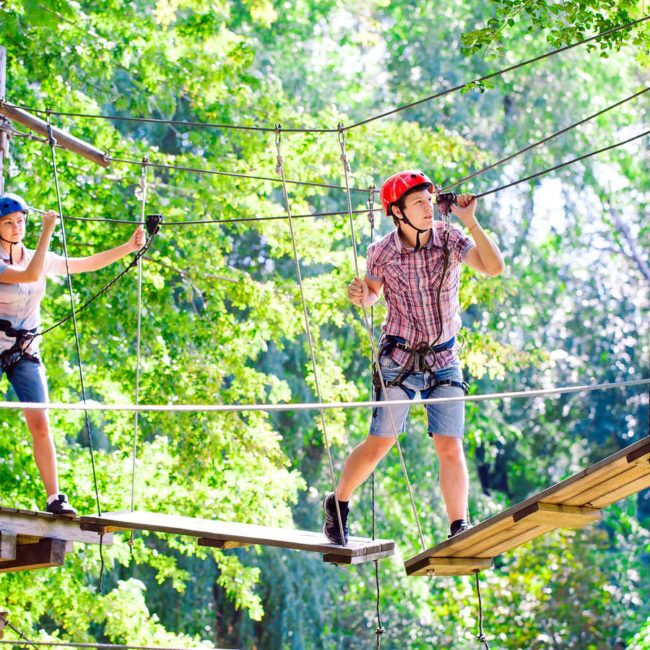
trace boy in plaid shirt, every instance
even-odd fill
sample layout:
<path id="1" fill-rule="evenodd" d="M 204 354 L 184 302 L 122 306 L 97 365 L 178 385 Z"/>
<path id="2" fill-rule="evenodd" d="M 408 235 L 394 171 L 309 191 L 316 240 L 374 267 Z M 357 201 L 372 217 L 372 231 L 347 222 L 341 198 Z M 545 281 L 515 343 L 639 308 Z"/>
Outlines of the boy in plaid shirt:
<path id="1" fill-rule="evenodd" d="M 386 398 L 377 377 L 375 383 L 376 400 L 400 400 L 413 399 L 418 392 L 424 398 L 461 396 L 466 390 L 460 367 L 455 337 L 461 326 L 459 311 L 459 281 L 462 262 L 482 273 L 493 276 L 503 272 L 504 264 L 498 247 L 483 231 L 475 215 L 477 200 L 470 194 L 459 195 L 454 206 L 451 195 L 441 195 L 438 199 L 440 209 L 453 212 L 468 230 L 469 237 L 456 228 L 434 220 L 434 184 L 424 173 L 408 170 L 393 175 L 383 183 L 380 194 L 386 215 L 392 217 L 397 228 L 377 243 L 371 244 L 367 252 L 367 272 L 364 279 L 355 278 L 348 288 L 348 298 L 355 305 L 369 307 L 377 302 L 383 288 L 388 313 L 382 327 L 378 365 L 386 387 Z M 409 409 L 409 405 L 374 408 L 369 436 L 353 450 L 346 461 L 336 492 L 327 495 L 324 500 L 325 518 L 324 534 L 335 544 L 347 544 L 348 502 L 354 490 L 363 483 L 394 444 L 396 435 L 403 430 Z M 464 423 L 464 402 L 427 404 L 428 431 L 434 442 L 440 465 L 440 485 L 450 523 L 450 537 L 467 529 L 468 477 L 462 442 Z M 340 525 L 336 510 L 337 500 L 341 519 Z"/>

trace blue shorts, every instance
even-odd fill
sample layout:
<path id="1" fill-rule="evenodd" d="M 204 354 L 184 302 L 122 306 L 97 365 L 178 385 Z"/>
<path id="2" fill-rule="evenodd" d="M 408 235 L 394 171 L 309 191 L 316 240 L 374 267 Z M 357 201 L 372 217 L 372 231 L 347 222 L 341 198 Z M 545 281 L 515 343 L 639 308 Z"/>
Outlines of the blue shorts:
<path id="1" fill-rule="evenodd" d="M 49 402 L 46 374 L 44 366 L 40 360 L 37 362 L 23 358 L 16 363 L 11 370 L 7 372 L 8 379 L 16 394 L 20 402 Z M 2 373 L 0 370 L 0 378 Z"/>
<path id="2" fill-rule="evenodd" d="M 437 380 L 450 380 L 462 383 L 463 379 L 460 365 L 456 363 L 445 368 L 433 371 L 414 372 L 401 382 L 406 390 L 398 386 L 387 387 L 388 400 L 414 399 L 416 395 L 434 386 Z M 440 435 L 462 439 L 464 431 L 464 401 L 426 405 L 429 435 Z M 410 404 L 387 407 L 377 407 L 373 408 L 370 435 L 381 437 L 392 437 L 397 433 L 403 433 Z M 386 355 L 381 355 L 379 362 L 382 375 L 386 384 L 397 378 L 402 371 L 402 367 Z M 430 398 L 459 397 L 464 395 L 463 389 L 455 386 L 438 386 L 426 397 Z M 378 397 L 382 402 L 384 397 Z"/>

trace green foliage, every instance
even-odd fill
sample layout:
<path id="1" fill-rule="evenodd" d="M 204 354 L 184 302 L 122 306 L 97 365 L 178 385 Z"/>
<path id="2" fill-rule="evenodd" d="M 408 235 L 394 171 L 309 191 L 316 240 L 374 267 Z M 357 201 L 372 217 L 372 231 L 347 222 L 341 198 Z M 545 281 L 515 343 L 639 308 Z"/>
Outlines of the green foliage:
<path id="1" fill-rule="evenodd" d="M 237 124 L 329 127 L 358 120 L 641 16 L 632 2 L 369 3 L 297 2 L 279 5 L 263 0 L 94 2 L 9 0 L 0 7 L 0 43 L 9 50 L 8 100 L 21 104 L 80 112 L 146 116 Z M 474 394 L 561 384 L 630 379 L 647 373 L 647 281 L 637 253 L 650 245 L 644 151 L 638 144 L 585 162 L 528 186 L 517 187 L 480 202 L 479 216 L 506 253 L 507 274 L 489 280 L 464 271 L 461 282 L 465 345 L 462 355 Z M 170 646 L 209 644 L 263 648 L 356 648 L 374 645 L 374 567 L 324 568 L 320 558 L 276 550 L 209 551 L 184 538 L 136 536 L 132 554 L 124 536 L 105 549 L 107 572 L 104 594 L 98 593 L 99 556 L 95 547 L 79 547 L 62 569 L 1 575 L 0 605 L 10 608 L 13 621 L 33 637 Z M 316 400 L 287 222 L 275 220 L 210 226 L 165 226 L 144 262 L 141 403 L 242 403 Z M 365 189 L 399 167 L 424 167 L 444 185 L 637 90 L 647 50 L 647 27 L 638 27 L 479 85 L 348 132 L 353 185 Z M 320 495 L 331 486 L 321 426 L 317 413 L 140 414 L 135 481 L 135 508 L 234 521 L 320 528 Z M 602 526 L 575 533 L 557 533 L 512 553 L 482 579 L 488 634 L 497 648 L 611 647 L 619 637 L 634 647 L 647 647 L 649 499 L 642 495 L 613 508 Z M 484 519 L 647 433 L 648 400 L 640 389 L 555 398 L 468 404 L 466 448 L 472 477 L 472 519 Z M 476 602 L 471 579 L 429 582 L 405 577 L 401 560 L 420 548 L 398 460 L 392 452 L 377 472 L 377 535 L 396 539 L 401 554 L 380 564 L 386 648 L 472 647 L 476 630 Z M 323 400 L 368 399 L 370 345 L 357 311 L 346 302 L 344 287 L 355 272 L 346 215 L 338 219 L 297 219 L 294 223 Z M 62 117 L 55 122 L 119 158 L 274 177 L 274 134 Z M 82 356 L 90 399 L 129 403 L 135 392 L 136 277 L 129 275 L 80 317 Z M 277 183 L 149 168 L 148 212 L 163 212 L 166 221 L 284 215 L 285 209 Z M 138 219 L 140 167 L 114 163 L 107 171 L 62 150 L 58 154 L 65 214 Z M 641 124 L 648 110 L 638 99 L 461 188 L 480 192 L 614 141 L 619 130 Z M 119 412 L 91 415 L 102 509 L 130 509 L 134 416 Z M 428 544 L 446 536 L 447 522 L 437 484 L 437 464 L 420 409 L 414 408 L 403 447 Z M 43 497 L 22 417 L 8 410 L 0 425 L 0 483 L 4 504 L 42 508 Z M 97 508 L 82 416 L 52 411 L 62 484 L 83 513 Z M 343 182 L 337 136 L 283 134 L 286 177 L 336 184 Z M 40 144 L 15 139 L 11 144 L 13 174 L 6 185 L 41 208 L 55 205 L 48 151 Z M 72 330 L 67 324 L 42 341 L 53 400 L 80 400 Z M 327 411 L 326 424 L 337 473 L 350 448 L 367 435 L 369 410 Z M 74 221 L 66 224 L 71 255 L 85 255 L 124 241 L 130 227 Z M 347 210 L 345 192 L 290 185 L 293 214 Z M 77 305 L 115 276 L 120 265 L 73 279 Z M 370 485 L 364 485 L 352 505 L 352 533 L 370 535 Z M 42 307 L 48 324 L 70 311 L 64 284 L 54 280 Z M 355 223 L 361 272 L 371 230 L 363 217 Z M 353 209 L 365 208 L 366 193 L 354 193 Z M 381 235 L 392 226 L 377 217 Z"/>

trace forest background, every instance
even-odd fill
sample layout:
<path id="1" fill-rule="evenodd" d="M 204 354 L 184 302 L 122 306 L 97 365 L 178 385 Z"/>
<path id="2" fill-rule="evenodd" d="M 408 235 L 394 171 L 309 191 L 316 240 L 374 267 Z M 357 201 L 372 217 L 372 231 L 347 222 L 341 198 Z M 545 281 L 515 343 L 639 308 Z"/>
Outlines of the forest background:
<path id="1" fill-rule="evenodd" d="M 0 4 L 0 44 L 8 50 L 8 101 L 57 110 L 268 126 L 330 127 L 355 121 L 645 15 L 648 3 L 520 0 L 430 2 L 297 0 L 278 5 L 265 0 L 5 1 Z M 648 377 L 648 206 L 647 141 L 638 141 L 481 200 L 477 214 L 499 243 L 509 268 L 502 277 L 485 279 L 465 269 L 461 283 L 465 343 L 462 356 L 473 394 Z M 62 568 L 0 576 L 0 607 L 29 638 L 140 644 L 261 648 L 370 648 L 375 644 L 375 585 L 373 564 L 343 569 L 323 565 L 320 557 L 274 549 L 207 550 L 184 538 L 137 535 L 132 552 L 124 535 L 105 551 L 107 574 L 100 594 L 98 548 L 78 548 Z M 164 228 L 144 260 L 141 402 L 146 403 L 236 403 L 316 400 L 286 220 L 219 225 Z M 515 71 L 481 88 L 431 101 L 347 133 L 353 186 L 368 188 L 399 168 L 420 167 L 444 185 L 646 86 L 650 30 L 641 25 Z M 321 495 L 331 487 L 317 413 L 141 414 L 135 489 L 137 509 L 227 520 L 319 529 Z M 505 556 L 482 579 L 486 630 L 494 648 L 650 648 L 650 497 L 647 491 L 607 509 L 601 525 L 548 536 Z M 481 520 L 648 434 L 648 390 L 620 389 L 568 396 L 468 404 L 466 446 L 471 471 L 471 517 Z M 377 471 L 377 534 L 396 541 L 399 553 L 380 565 L 383 648 L 473 648 L 478 608 L 471 579 L 407 579 L 401 561 L 420 549 L 398 460 L 392 452 Z M 295 224 L 324 400 L 368 399 L 370 351 L 358 311 L 346 301 L 345 287 L 355 273 L 347 217 L 297 220 Z M 61 117 L 54 122 L 115 156 L 274 177 L 275 134 Z M 135 389 L 136 274 L 130 274 L 78 318 L 88 398 L 104 402 L 132 402 Z M 167 221 L 283 215 L 282 194 L 277 183 L 149 169 L 148 212 L 161 212 Z M 643 96 L 461 187 L 475 194 L 633 135 L 647 122 L 648 102 Z M 139 219 L 139 168 L 115 164 L 105 171 L 69 152 L 58 152 L 65 215 Z M 134 419 L 127 412 L 90 415 L 102 509 L 129 509 Z M 3 505 L 39 509 L 44 497 L 20 412 L 4 411 L 0 428 L 0 491 Z M 417 408 L 402 443 L 428 544 L 445 537 L 446 523 L 437 483 L 437 462 Z M 82 415 L 52 411 L 63 487 L 83 514 L 97 511 Z M 341 184 L 342 172 L 337 134 L 286 134 L 282 137 L 287 178 Z M 40 208 L 57 207 L 48 150 L 42 143 L 13 139 L 6 185 Z M 49 334 L 42 343 L 53 401 L 78 401 L 80 392 L 71 324 Z M 126 240 L 130 226 L 76 221 L 66 225 L 70 255 L 84 255 Z M 349 449 L 367 435 L 368 409 L 326 412 L 337 474 Z M 293 185 L 289 192 L 294 213 L 346 210 L 345 192 Z M 52 281 L 42 310 L 45 325 L 67 314 L 70 305 L 63 281 Z M 78 303 L 90 296 L 117 273 L 120 265 L 73 279 Z M 370 483 L 352 502 L 352 533 L 370 535 Z M 371 230 L 366 214 L 355 217 L 362 265 Z M 30 217 L 29 240 L 38 238 L 38 217 Z M 392 227 L 376 213 L 380 236 Z M 353 208 L 365 208 L 365 194 L 357 194 Z"/>

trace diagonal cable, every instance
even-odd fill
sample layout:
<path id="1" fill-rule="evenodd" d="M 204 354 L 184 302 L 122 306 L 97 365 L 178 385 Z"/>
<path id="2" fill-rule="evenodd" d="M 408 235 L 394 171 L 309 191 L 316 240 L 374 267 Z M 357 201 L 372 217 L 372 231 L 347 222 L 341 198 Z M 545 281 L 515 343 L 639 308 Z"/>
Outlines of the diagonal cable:
<path id="1" fill-rule="evenodd" d="M 571 124 L 549 135 L 538 141 L 534 142 L 495 162 L 467 175 L 455 181 L 441 190 L 441 192 L 447 192 L 459 185 L 471 179 L 481 175 L 531 150 L 548 142 L 553 139 L 582 125 L 617 107 L 622 105 L 642 95 L 650 90 L 650 88 L 645 88 L 640 91 L 601 110 L 589 116 Z"/>

